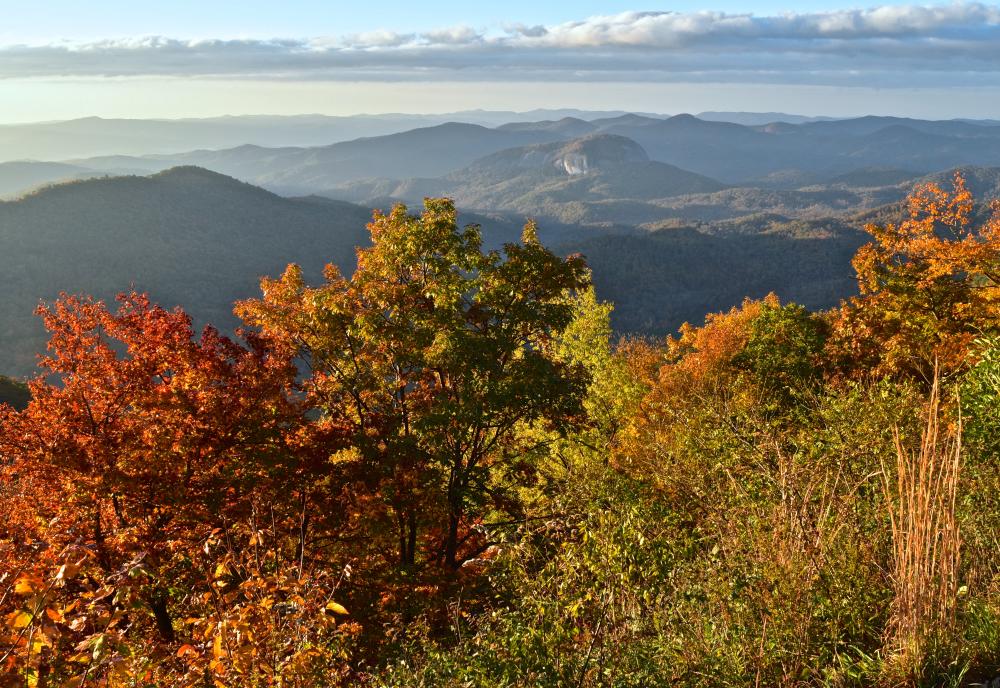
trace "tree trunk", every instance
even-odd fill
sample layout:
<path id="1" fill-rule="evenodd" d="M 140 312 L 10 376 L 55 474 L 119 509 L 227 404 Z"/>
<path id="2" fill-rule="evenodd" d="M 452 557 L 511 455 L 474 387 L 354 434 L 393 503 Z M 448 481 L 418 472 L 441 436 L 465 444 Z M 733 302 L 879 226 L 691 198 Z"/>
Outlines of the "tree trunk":
<path id="1" fill-rule="evenodd" d="M 155 618 L 157 629 L 162 640 L 168 643 L 173 643 L 175 640 L 175 635 L 171 617 L 167 607 L 166 592 L 158 589 L 154 594 L 153 598 L 148 601 Z"/>
<path id="2" fill-rule="evenodd" d="M 415 565 L 415 557 L 417 537 L 417 531 L 415 511 L 411 509 L 404 515 L 400 514 L 398 519 L 399 537 L 399 555 L 400 565 L 404 567 Z"/>
<path id="3" fill-rule="evenodd" d="M 415 512 L 411 510 L 408 516 L 408 564 L 411 565 L 415 564 L 415 556 L 417 540 L 417 529 Z"/>
<path id="4" fill-rule="evenodd" d="M 445 566 L 452 569 L 458 569 L 457 553 L 458 545 L 458 534 L 461 517 L 461 513 L 459 508 L 453 506 L 449 515 L 449 519 L 447 535 L 445 545 Z"/>
<path id="5" fill-rule="evenodd" d="M 102 526 L 100 510 L 100 503 L 95 507 L 94 520 L 94 535 L 93 535 L 98 562 L 104 571 L 110 571 L 111 565 L 105 545 L 105 538 Z"/>

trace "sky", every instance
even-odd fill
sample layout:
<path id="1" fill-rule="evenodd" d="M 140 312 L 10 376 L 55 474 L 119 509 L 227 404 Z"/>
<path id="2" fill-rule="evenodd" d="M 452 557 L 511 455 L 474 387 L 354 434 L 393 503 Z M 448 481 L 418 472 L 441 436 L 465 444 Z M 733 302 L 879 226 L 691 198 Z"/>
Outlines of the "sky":
<path id="1" fill-rule="evenodd" d="M 0 122 L 52 120 L 86 116 L 162 118 L 249 114 L 396 112 L 445 112 L 477 108 L 511 110 L 568 107 L 674 113 L 710 110 L 781 111 L 813 115 L 891 114 L 935 118 L 1000 116 L 1000 5 L 979 2 L 850 4 L 827 1 L 732 3 L 656 2 L 649 4 L 615 0 L 460 2 L 449 0 L 402 2 L 319 0 L 175 0 L 159 3 L 113 0 L 50 0 L 32 4 L 0 0 Z"/>

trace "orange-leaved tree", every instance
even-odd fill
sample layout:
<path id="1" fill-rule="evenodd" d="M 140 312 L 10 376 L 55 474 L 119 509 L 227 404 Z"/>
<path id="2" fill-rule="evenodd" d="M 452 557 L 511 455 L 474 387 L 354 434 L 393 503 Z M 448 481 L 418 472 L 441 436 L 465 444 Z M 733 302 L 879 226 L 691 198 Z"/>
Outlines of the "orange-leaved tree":
<path id="1" fill-rule="evenodd" d="M 1000 206 L 994 201 L 990 218 L 979 219 L 974 200 L 961 174 L 956 173 L 951 192 L 929 183 L 916 188 L 909 199 L 909 217 L 898 224 L 867 225 L 874 241 L 860 248 L 854 259 L 860 294 L 842 306 L 834 315 L 833 352 L 845 366 L 878 375 L 914 375 L 930 381 L 937 360 L 943 375 L 961 368 L 968 362 L 969 345 L 977 337 L 995 330 L 1000 316 Z"/>
<path id="2" fill-rule="evenodd" d="M 314 459 L 324 459 L 308 439 L 308 425 L 293 391 L 295 367 L 259 337 L 248 334 L 246 347 L 207 327 L 198 338 L 186 313 L 155 307 L 145 295 L 133 293 L 120 296 L 117 311 L 89 298 L 66 296 L 38 310 L 52 336 L 41 363 L 47 374 L 31 382 L 32 399 L 25 411 L 3 410 L 0 419 L 0 495 L 5 507 L 30 516 L 9 522 L 0 536 L 5 546 L 2 574 L 28 594 L 3 599 L 18 606 L 8 613 L 8 626 L 30 628 L 34 638 L 47 637 L 50 647 L 80 636 L 101 637 L 102 652 L 93 651 L 92 661 L 111 656 L 109 638 L 143 647 L 169 646 L 180 633 L 174 607 L 188 615 L 201 598 L 195 591 L 215 585 L 206 542 L 251 517 L 256 506 L 267 505 L 269 520 L 281 520 L 285 511 L 296 512 L 315 475 Z M 16 633 L 7 652 L 8 661 L 20 654 L 35 669 L 73 656 L 71 651 L 25 645 Z M 83 600 L 104 600 L 104 611 L 84 614 Z M 65 596 L 60 606 L 49 606 L 56 592 Z M 70 624 L 70 609 L 83 615 Z M 44 602 L 48 618 L 38 612 Z"/>
<path id="3" fill-rule="evenodd" d="M 326 418 L 351 429 L 352 442 L 366 487 L 382 497 L 382 522 L 388 525 L 398 562 L 407 567 L 425 561 L 455 568 L 485 546 L 474 526 L 491 510 L 516 510 L 516 487 L 531 472 L 526 435 L 518 429 L 540 419 L 562 424 L 579 416 L 586 382 L 582 367 L 565 363 L 552 353 L 556 337 L 572 320 L 572 305 L 563 295 L 586 286 L 589 276 L 582 258 L 561 259 L 540 245 L 533 225 L 526 226 L 521 244 L 507 244 L 502 251 L 483 251 L 478 226 L 459 227 L 452 201 L 427 199 L 422 216 L 411 216 L 401 204 L 388 214 L 376 213 L 369 226 L 374 246 L 358 251 L 358 269 L 349 280 L 328 266 L 325 285 L 310 289 L 296 266 L 291 266 L 280 279 L 263 281 L 263 299 L 241 303 L 236 311 L 249 323 L 307 358 L 312 374 L 305 385 Z"/>

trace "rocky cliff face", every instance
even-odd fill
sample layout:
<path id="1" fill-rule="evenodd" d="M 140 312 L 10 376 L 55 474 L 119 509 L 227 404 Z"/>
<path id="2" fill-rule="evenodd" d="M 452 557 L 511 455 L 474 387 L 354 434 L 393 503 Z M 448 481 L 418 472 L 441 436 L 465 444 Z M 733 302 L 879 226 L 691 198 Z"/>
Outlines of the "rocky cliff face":
<path id="1" fill-rule="evenodd" d="M 648 156 L 640 145 L 625 137 L 610 135 L 597 135 L 575 140 L 558 148 L 547 156 L 549 163 L 566 174 L 572 176 L 586 174 L 591 171 L 627 163 L 648 161 Z"/>

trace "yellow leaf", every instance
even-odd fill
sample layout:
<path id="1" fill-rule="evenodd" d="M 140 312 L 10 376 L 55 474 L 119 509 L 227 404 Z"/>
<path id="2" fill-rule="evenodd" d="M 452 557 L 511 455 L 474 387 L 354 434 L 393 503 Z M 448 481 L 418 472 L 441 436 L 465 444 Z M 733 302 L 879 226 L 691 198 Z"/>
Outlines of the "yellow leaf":
<path id="1" fill-rule="evenodd" d="M 43 647 L 52 647 L 52 641 L 41 631 L 36 629 L 36 632 L 31 635 L 32 641 L 30 651 L 34 653 L 40 652 Z"/>
<path id="2" fill-rule="evenodd" d="M 19 578 L 15 584 L 15 593 L 21 595 L 31 595 L 44 587 L 43 583 L 38 578 L 26 577 Z"/>
<path id="3" fill-rule="evenodd" d="M 54 622 L 61 623 L 65 621 L 64 615 L 56 609 L 50 608 L 46 608 L 45 613 L 48 618 Z"/>
<path id="4" fill-rule="evenodd" d="M 343 606 L 336 602 L 331 602 L 326 605 L 326 610 L 330 611 L 336 614 L 345 615 L 349 614 L 348 610 Z"/>
<path id="5" fill-rule="evenodd" d="M 33 617 L 30 613 L 23 611 L 16 611 L 7 616 L 7 623 L 10 628 L 15 629 L 19 629 L 28 626 L 31 622 Z"/>
<path id="6" fill-rule="evenodd" d="M 92 657 L 94 661 L 101 661 L 104 657 L 107 644 L 106 636 L 101 634 L 93 644 Z"/>

